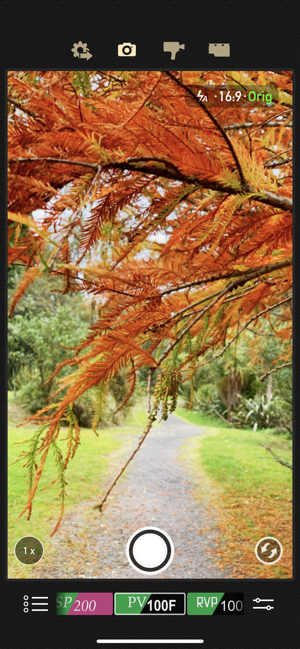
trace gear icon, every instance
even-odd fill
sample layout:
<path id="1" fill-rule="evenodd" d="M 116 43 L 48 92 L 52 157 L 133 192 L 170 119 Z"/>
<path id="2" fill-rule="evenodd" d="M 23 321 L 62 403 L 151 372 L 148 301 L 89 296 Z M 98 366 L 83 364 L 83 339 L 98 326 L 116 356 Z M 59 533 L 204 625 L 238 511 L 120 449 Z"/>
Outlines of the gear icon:
<path id="1" fill-rule="evenodd" d="M 82 43 L 82 41 L 77 42 L 79 43 L 74 43 L 73 46 L 74 47 L 70 50 L 73 52 L 73 56 L 75 57 L 79 57 L 80 59 L 80 53 L 78 52 L 78 48 L 82 48 L 84 53 L 86 53 L 88 50 L 87 45 L 86 43 Z"/>

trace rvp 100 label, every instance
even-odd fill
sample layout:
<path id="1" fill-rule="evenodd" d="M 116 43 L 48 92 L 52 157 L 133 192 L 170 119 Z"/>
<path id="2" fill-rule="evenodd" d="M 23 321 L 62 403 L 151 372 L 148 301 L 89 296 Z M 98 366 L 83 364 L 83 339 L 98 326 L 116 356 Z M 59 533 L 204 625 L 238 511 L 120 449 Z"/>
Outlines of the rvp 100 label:
<path id="1" fill-rule="evenodd" d="M 185 593 L 115 593 L 114 600 L 114 614 L 119 615 L 185 615 L 186 610 Z"/>
<path id="2" fill-rule="evenodd" d="M 243 593 L 187 593 L 187 615 L 243 615 L 244 611 L 244 597 Z"/>

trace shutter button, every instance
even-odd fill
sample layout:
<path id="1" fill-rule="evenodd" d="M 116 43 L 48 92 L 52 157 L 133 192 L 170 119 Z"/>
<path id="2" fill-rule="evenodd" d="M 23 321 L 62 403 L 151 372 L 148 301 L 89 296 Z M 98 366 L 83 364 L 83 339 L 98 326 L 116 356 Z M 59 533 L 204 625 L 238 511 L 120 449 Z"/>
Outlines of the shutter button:
<path id="1" fill-rule="evenodd" d="M 136 531 L 130 538 L 126 547 L 126 553 L 128 561 L 134 569 L 141 573 L 157 574 L 167 569 L 173 560 L 174 554 L 174 546 L 172 540 L 168 534 L 159 528 L 149 527 L 145 527 Z"/>

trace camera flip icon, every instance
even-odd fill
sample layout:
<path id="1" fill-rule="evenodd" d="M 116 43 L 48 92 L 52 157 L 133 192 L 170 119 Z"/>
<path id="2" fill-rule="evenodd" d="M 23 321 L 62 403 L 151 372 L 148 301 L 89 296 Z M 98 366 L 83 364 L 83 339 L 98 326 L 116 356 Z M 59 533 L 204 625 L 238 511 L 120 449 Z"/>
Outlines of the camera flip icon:
<path id="1" fill-rule="evenodd" d="M 133 57 L 136 56 L 136 45 L 134 44 L 128 43 L 118 44 L 118 56 L 129 56 Z"/>

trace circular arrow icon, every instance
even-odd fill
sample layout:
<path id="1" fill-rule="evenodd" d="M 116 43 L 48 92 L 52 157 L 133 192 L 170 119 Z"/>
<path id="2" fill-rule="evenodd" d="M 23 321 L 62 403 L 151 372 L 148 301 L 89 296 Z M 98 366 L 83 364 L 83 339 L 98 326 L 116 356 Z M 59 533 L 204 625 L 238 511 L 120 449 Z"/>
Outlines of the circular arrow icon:
<path id="1" fill-rule="evenodd" d="M 279 561 L 283 553 L 283 549 L 281 543 L 276 538 L 272 537 L 264 537 L 257 542 L 255 549 L 255 554 L 257 558 L 261 563 L 268 564 L 273 564 Z"/>

